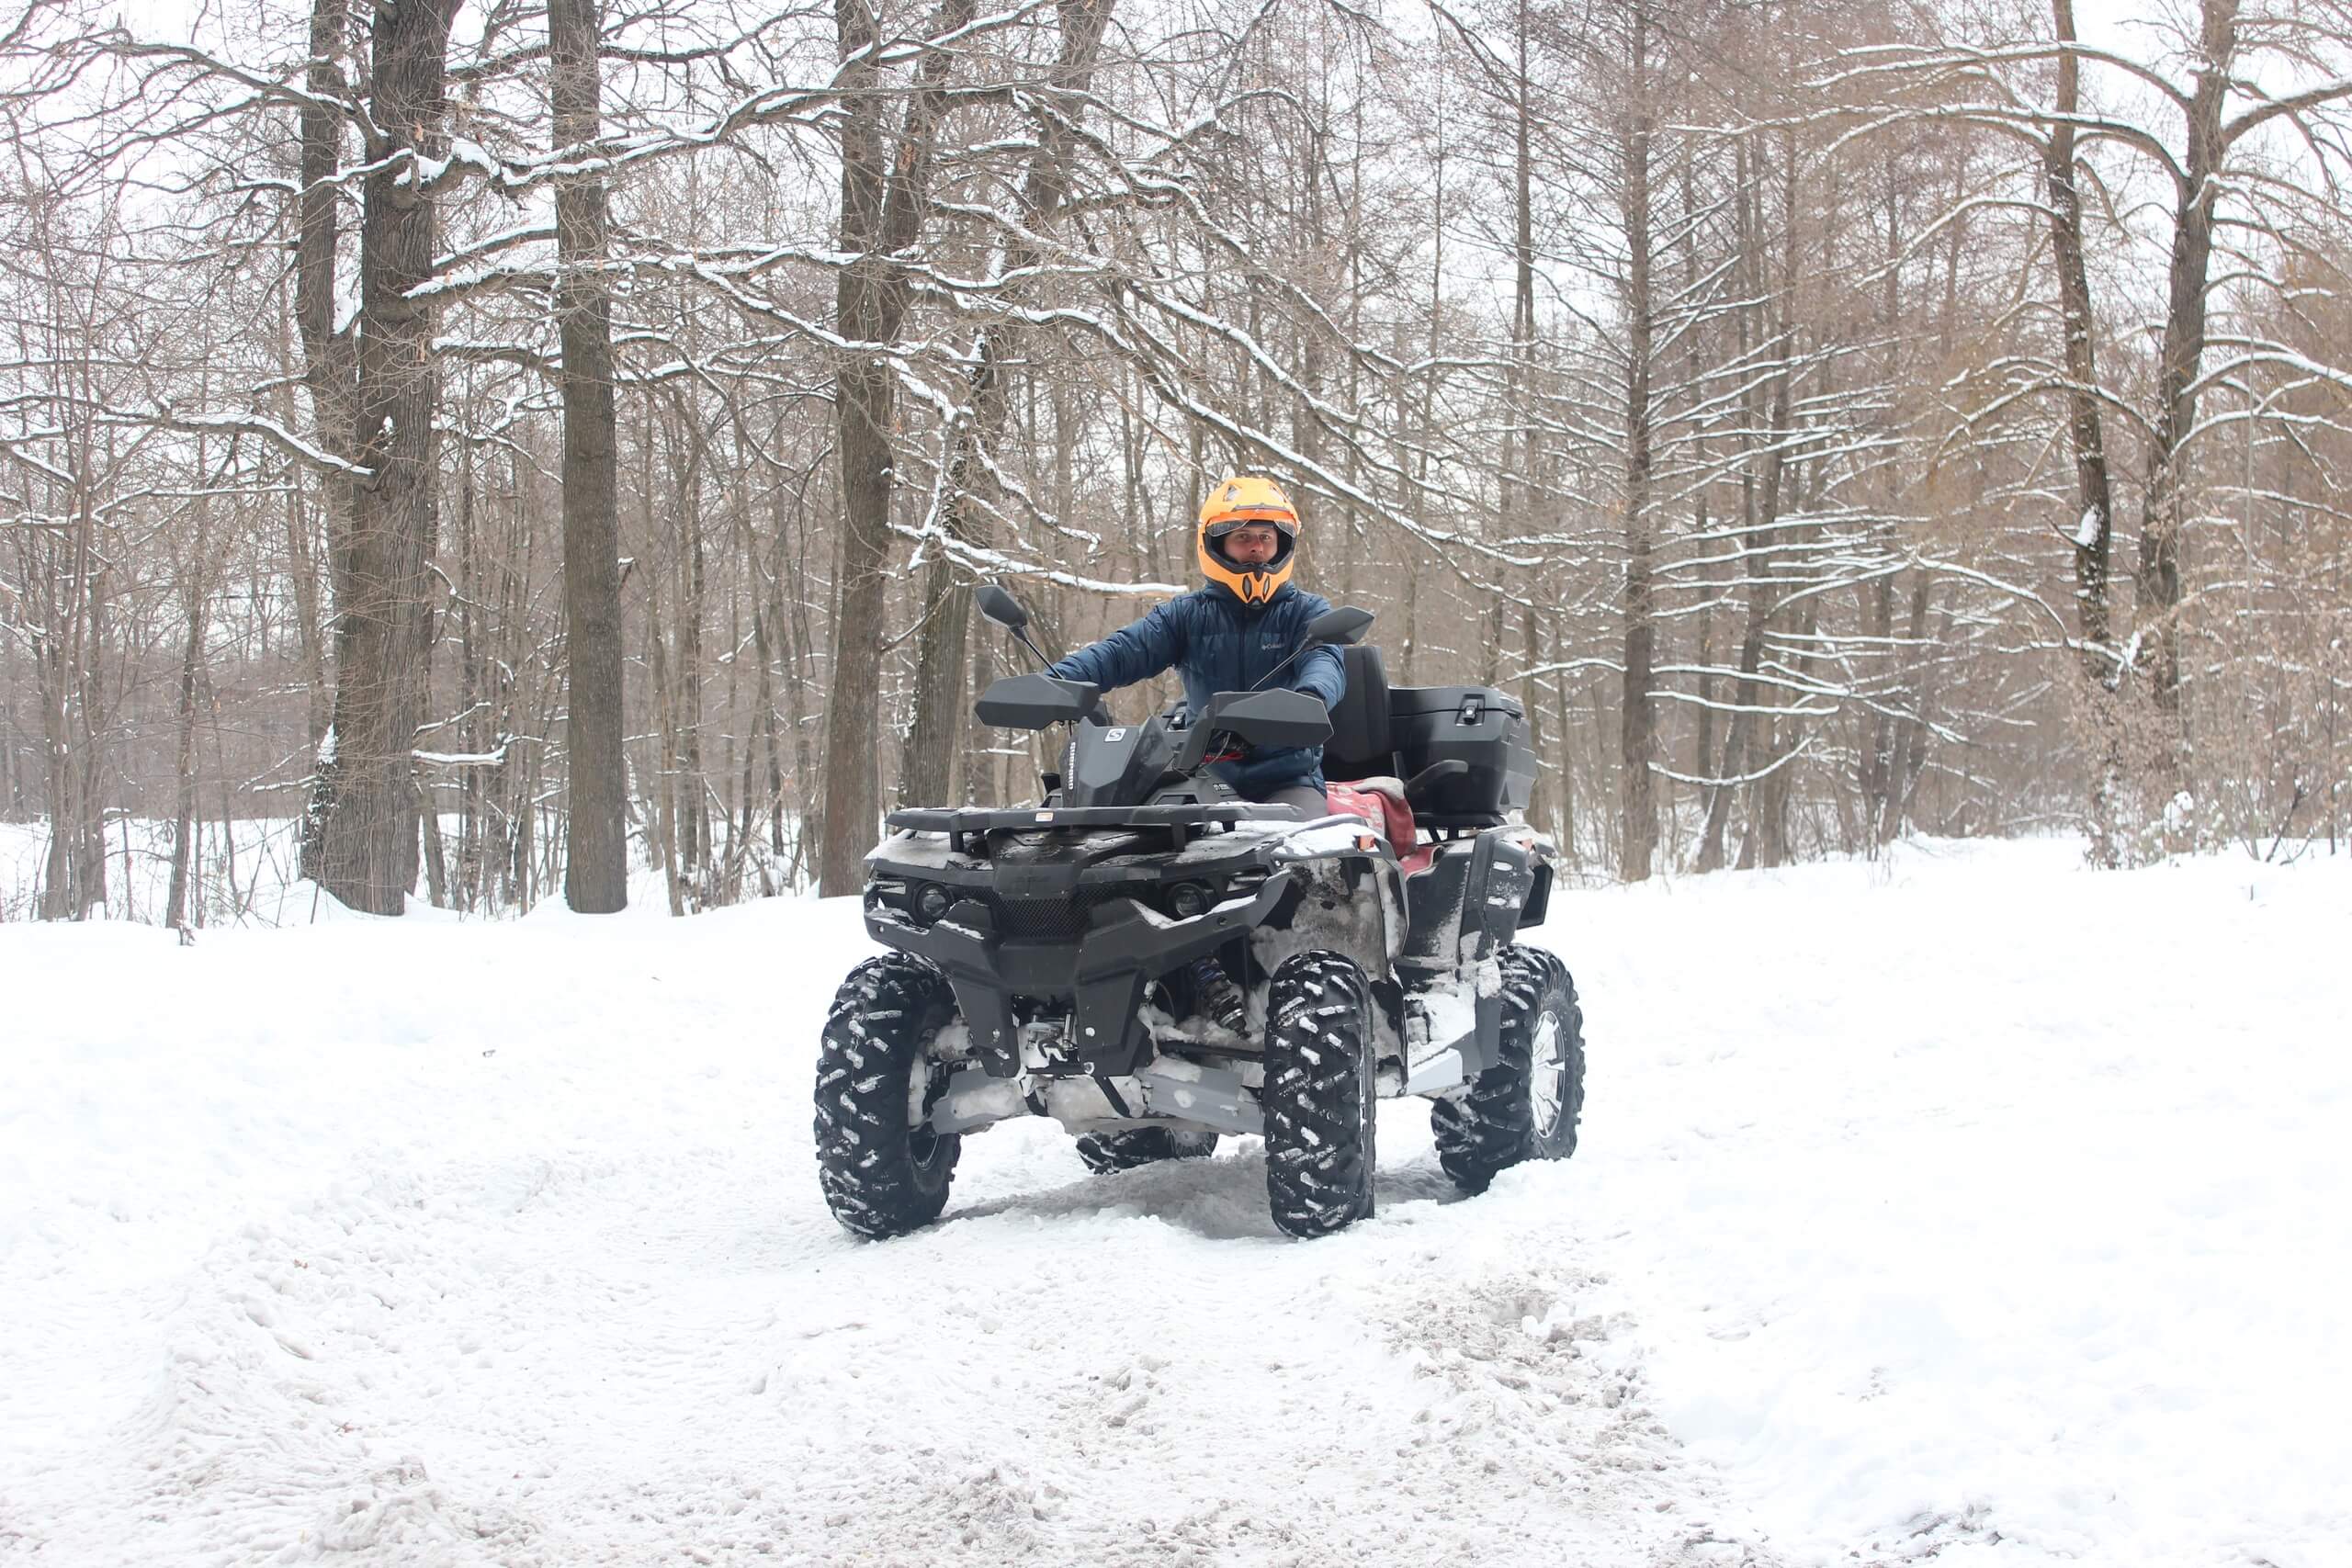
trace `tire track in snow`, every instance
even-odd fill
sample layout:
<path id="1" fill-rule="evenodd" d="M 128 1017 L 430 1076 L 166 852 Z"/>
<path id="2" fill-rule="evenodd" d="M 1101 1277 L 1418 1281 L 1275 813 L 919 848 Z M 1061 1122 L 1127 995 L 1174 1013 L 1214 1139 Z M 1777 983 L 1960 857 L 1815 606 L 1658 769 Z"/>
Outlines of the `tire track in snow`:
<path id="1" fill-rule="evenodd" d="M 1016 1122 L 968 1140 L 946 1221 L 917 1236 L 869 1246 L 839 1230 L 817 1194 L 807 1103 L 824 992 L 862 946 L 851 908 L 779 904 L 688 922 L 455 930 L 358 927 L 301 934 L 342 989 L 329 1016 L 364 1021 L 341 1036 L 270 1014 L 268 1039 L 249 1043 L 243 999 L 281 980 L 288 933 L 254 934 L 200 948 L 170 994 L 127 987 L 111 1035 L 167 1042 L 167 1013 L 200 1025 L 200 1050 L 156 1047 L 147 1077 L 61 1053 L 38 1069 L 104 1112 L 55 1133 L 88 1167 L 38 1213 L 49 1232 L 1 1263 L 31 1285 L 43 1346 L 96 1348 L 88 1368 L 43 1385 L 85 1399 L 92 1417 L 0 1475 L 0 1560 L 112 1567 L 334 1561 L 390 1568 L 676 1563 L 1672 1564 L 1765 1560 L 1754 1548 L 1711 1540 L 1712 1486 L 1643 1413 L 1640 1359 L 1565 1245 L 1575 1166 L 1508 1173 L 1484 1199 L 1453 1203 L 1418 1104 L 1385 1110 L 1379 1217 L 1342 1235 L 1301 1245 L 1274 1235 L 1254 1144 L 1205 1161 L 1089 1178 L 1057 1127 Z M 139 1194 L 120 1235 L 146 1268 L 140 1289 L 107 1299 L 76 1269 L 76 1247 L 116 1234 L 68 1208 L 81 1190 Z M 489 1004 L 459 1013 L 417 999 L 401 977 L 435 972 Z M 153 1143 L 75 1139 L 74 1126 L 169 1129 Z M 765 988 L 742 977 L 786 951 L 797 977 Z"/>
<path id="2" fill-rule="evenodd" d="M 1089 1179 L 1053 1128 L 1010 1127 L 967 1145 L 962 1195 L 940 1227 L 888 1245 L 854 1242 L 823 1213 L 802 1147 L 727 1147 L 470 1162 L 331 1193 L 218 1244 L 158 1334 L 164 1365 L 138 1418 L 56 1477 L 82 1491 L 43 1497 L 58 1557 L 138 1518 L 117 1560 L 539 1565 L 667 1562 L 820 1563 L 1669 1563 L 1758 1560 L 1705 1538 L 1705 1486 L 1640 1407 L 1638 1366 L 1612 1348 L 1611 1324 L 1579 1307 L 1599 1284 L 1572 1269 L 1507 1262 L 1541 1246 L 1448 1201 L 1421 1129 L 1396 1114 L 1381 1219 L 1307 1246 L 1276 1238 L 1263 1211 L 1263 1161 L 1254 1154 Z"/>

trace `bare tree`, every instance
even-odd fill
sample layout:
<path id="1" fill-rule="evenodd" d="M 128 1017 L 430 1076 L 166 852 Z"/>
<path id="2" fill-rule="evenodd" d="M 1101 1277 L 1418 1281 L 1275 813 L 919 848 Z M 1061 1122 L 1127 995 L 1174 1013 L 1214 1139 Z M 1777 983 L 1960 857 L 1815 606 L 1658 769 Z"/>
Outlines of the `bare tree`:
<path id="1" fill-rule="evenodd" d="M 836 24 L 845 98 L 841 155 L 840 248 L 855 259 L 840 273 L 834 313 L 844 353 L 834 380 L 842 514 L 838 558 L 833 671 L 828 703 L 820 890 L 829 897 L 854 892 L 862 884 L 860 860 L 874 833 L 877 798 L 876 691 L 885 626 L 882 609 L 893 492 L 892 435 L 898 378 L 888 357 L 911 299 L 912 280 L 899 258 L 915 242 L 930 216 L 929 180 L 947 107 L 946 85 L 958 55 L 952 38 L 974 19 L 973 0 L 945 0 L 926 30 L 933 44 L 916 66 L 902 107 L 886 88 L 876 57 L 883 44 L 880 17 L 861 0 L 836 0 Z"/>
<path id="2" fill-rule="evenodd" d="M 1004 241 L 998 248 L 994 279 L 1013 281 L 1000 291 L 1004 316 L 982 325 L 976 336 L 964 407 L 949 427 L 944 474 L 933 510 L 947 537 L 967 547 L 987 545 L 994 467 L 1010 412 L 1007 362 L 1016 355 L 1022 334 L 1015 315 L 1030 291 L 1020 283 L 1045 263 L 1042 237 L 1071 188 L 1088 94 L 1104 30 L 1112 18 L 1114 0 L 1057 0 L 1060 54 L 1038 103 L 1036 131 Z M 913 705 L 900 781 L 901 797 L 910 805 L 945 800 L 956 739 L 961 736 L 968 605 L 957 560 L 946 547 L 934 550 L 924 577 Z"/>
<path id="3" fill-rule="evenodd" d="M 585 913 L 616 912 L 627 902 L 625 728 L 616 432 L 610 294 L 602 273 L 608 253 L 606 196 L 603 177 L 592 175 L 560 185 L 556 199 L 560 281 L 557 297 L 562 354 L 564 604 L 567 626 L 569 844 L 564 884 L 570 907 Z M 594 0 L 548 0 L 554 141 L 558 148 L 585 149 L 601 136 L 599 47 Z"/>

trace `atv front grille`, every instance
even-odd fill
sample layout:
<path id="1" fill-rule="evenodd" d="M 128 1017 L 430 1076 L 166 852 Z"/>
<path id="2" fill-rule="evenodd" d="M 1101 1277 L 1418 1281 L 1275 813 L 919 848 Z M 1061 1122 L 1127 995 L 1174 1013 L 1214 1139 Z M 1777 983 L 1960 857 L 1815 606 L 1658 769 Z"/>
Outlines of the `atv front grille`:
<path id="1" fill-rule="evenodd" d="M 991 897 L 1000 933 L 1007 940 L 1045 942 L 1067 942 L 1078 941 L 1086 931 L 1092 912 L 1109 898 L 1132 896 L 1123 891 L 1086 889 L 1073 895 L 1027 898 L 998 895 Z"/>

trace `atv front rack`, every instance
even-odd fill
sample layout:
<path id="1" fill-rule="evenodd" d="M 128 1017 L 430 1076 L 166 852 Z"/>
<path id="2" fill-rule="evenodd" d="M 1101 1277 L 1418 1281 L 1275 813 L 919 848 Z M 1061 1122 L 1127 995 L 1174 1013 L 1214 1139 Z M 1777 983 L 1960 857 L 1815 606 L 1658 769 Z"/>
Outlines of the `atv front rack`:
<path id="1" fill-rule="evenodd" d="M 1210 829 L 1228 829 L 1245 819 L 1285 823 L 1306 820 L 1294 807 L 1227 802 L 1205 805 L 1190 803 L 1118 807 L 994 808 L 912 808 L 890 812 L 886 818 L 888 828 L 913 832 L 946 833 L 953 852 L 965 853 L 967 839 L 1000 831 L 1035 831 L 1040 829 L 1123 828 L 1167 829 L 1172 834 L 1175 848 L 1182 850 L 1193 833 Z"/>

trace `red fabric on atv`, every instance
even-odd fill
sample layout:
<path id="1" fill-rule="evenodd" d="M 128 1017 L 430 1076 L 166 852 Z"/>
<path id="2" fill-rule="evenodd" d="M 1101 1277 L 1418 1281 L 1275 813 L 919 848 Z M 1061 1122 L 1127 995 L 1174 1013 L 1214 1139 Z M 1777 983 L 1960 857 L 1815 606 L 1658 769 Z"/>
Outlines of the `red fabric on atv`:
<path id="1" fill-rule="evenodd" d="M 1416 829 L 1412 812 L 1400 795 L 1359 783 L 1354 784 L 1332 783 L 1326 785 L 1326 795 L 1334 814 L 1353 814 L 1385 833 L 1392 848 L 1403 858 L 1415 845 Z"/>

